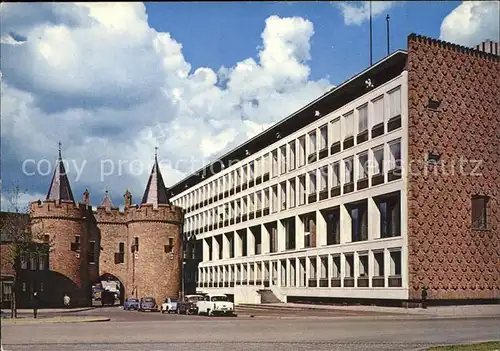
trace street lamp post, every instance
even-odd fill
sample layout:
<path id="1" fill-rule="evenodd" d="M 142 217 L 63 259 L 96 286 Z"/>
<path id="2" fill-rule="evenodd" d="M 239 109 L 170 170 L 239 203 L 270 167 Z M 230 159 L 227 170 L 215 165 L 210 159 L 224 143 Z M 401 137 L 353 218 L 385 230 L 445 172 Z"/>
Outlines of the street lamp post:
<path id="1" fill-rule="evenodd" d="M 186 265 L 186 262 L 184 261 L 182 262 L 182 266 L 181 285 L 181 297 L 183 300 L 185 291 L 184 286 L 185 282 L 184 278 L 184 274 L 185 270 L 184 269 L 184 265 Z"/>

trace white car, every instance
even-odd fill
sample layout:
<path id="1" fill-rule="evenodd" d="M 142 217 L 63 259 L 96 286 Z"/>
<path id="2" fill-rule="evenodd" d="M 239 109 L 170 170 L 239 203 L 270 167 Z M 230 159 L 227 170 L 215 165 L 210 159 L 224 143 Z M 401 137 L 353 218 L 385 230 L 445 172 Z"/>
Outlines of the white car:
<path id="1" fill-rule="evenodd" d="M 205 314 L 209 316 L 218 315 L 234 315 L 234 304 L 228 300 L 228 297 L 224 294 L 207 294 L 203 299 L 197 302 L 198 315 Z"/>
<path id="2" fill-rule="evenodd" d="M 160 309 L 162 313 L 174 313 L 177 311 L 177 307 L 178 301 L 176 298 L 172 298 L 168 297 L 164 300 L 166 301 L 162 304 Z"/>

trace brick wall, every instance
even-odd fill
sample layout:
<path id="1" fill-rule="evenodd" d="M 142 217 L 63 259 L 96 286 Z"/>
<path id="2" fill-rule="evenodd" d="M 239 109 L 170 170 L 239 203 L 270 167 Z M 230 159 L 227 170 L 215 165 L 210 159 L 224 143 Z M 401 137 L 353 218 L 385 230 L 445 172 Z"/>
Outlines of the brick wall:
<path id="1" fill-rule="evenodd" d="M 150 205 L 144 205 L 140 208 L 131 210 L 128 226 L 128 248 L 130 253 L 130 247 L 134 242 L 135 237 L 139 237 L 139 251 L 134 260 L 131 252 L 128 267 L 127 291 L 131 292 L 133 288 L 133 281 L 137 289 L 137 297 L 151 296 L 156 298 L 158 303 L 162 303 L 166 296 L 178 296 L 181 286 L 181 270 L 182 246 L 179 220 L 182 216 L 182 209 L 171 206 L 160 206 L 158 210 L 153 209 Z M 165 245 L 169 244 L 169 237 L 174 238 L 174 248 L 173 253 L 165 253 Z M 133 271 L 133 264 L 135 268 L 135 275 Z"/>
<path id="2" fill-rule="evenodd" d="M 410 298 L 419 298 L 422 286 L 429 286 L 429 299 L 500 299 L 500 268 L 498 264 L 500 253 L 500 211 L 499 207 L 500 167 L 500 115 L 499 111 L 500 91 L 500 68 L 499 59 L 486 54 L 430 39 L 411 35 L 408 42 L 408 105 L 409 131 L 408 158 L 413 162 L 408 180 L 408 210 L 409 278 Z M 488 206 L 489 230 L 481 231 L 471 230 L 471 197 L 475 194 L 491 196 Z M 439 165 L 429 165 L 424 162 L 429 151 L 442 155 Z M 442 101 L 436 112 L 427 108 L 429 98 Z M 477 161 L 464 162 L 462 172 L 459 165 L 461 158 L 465 160 L 481 160 L 480 167 L 476 170 Z M 473 171 L 481 175 L 471 175 Z"/>

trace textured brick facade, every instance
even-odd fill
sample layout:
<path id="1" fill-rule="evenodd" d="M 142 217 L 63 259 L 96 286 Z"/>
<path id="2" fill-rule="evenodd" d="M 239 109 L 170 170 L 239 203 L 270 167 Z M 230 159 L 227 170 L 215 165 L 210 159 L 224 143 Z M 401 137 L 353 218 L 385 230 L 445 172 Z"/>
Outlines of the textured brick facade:
<path id="1" fill-rule="evenodd" d="M 498 57 L 419 36 L 411 35 L 408 42 L 408 121 L 409 127 L 408 158 L 413 162 L 408 180 L 408 223 L 409 291 L 411 299 L 419 299 L 422 286 L 429 286 L 429 299 L 500 299 L 500 210 L 499 206 L 500 168 L 500 66 Z M 485 195 L 490 197 L 488 204 L 488 230 L 472 230 L 471 199 L 472 195 Z M 440 155 L 440 164 L 434 165 L 425 163 L 428 152 Z M 428 108 L 429 98 L 442 102 L 436 110 Z M 460 159 L 470 161 L 463 164 L 463 172 L 460 166 Z"/>

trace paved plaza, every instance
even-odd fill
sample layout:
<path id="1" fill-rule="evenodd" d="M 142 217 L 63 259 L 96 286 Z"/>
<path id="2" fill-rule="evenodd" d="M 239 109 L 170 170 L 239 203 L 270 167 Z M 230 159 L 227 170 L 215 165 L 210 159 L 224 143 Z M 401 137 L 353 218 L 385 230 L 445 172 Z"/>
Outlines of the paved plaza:
<path id="1" fill-rule="evenodd" d="M 110 322 L 86 323 L 43 323 L 43 318 L 51 318 L 55 313 L 48 312 L 40 314 L 40 324 L 12 325 L 2 322 L 2 343 L 5 350 L 92 350 L 96 351 L 171 350 L 279 350 L 420 350 L 434 345 L 476 342 L 499 339 L 499 319 L 494 317 L 450 318 L 436 318 L 429 316 L 414 316 L 387 314 L 360 313 L 350 314 L 345 310 L 291 311 L 268 312 L 247 310 L 236 317 L 215 317 L 172 315 L 150 312 L 123 311 L 119 308 L 97 308 L 99 309 L 68 313 L 75 316 L 106 316 L 110 318 Z M 21 317 L 30 319 L 29 315 L 21 313 Z"/>

